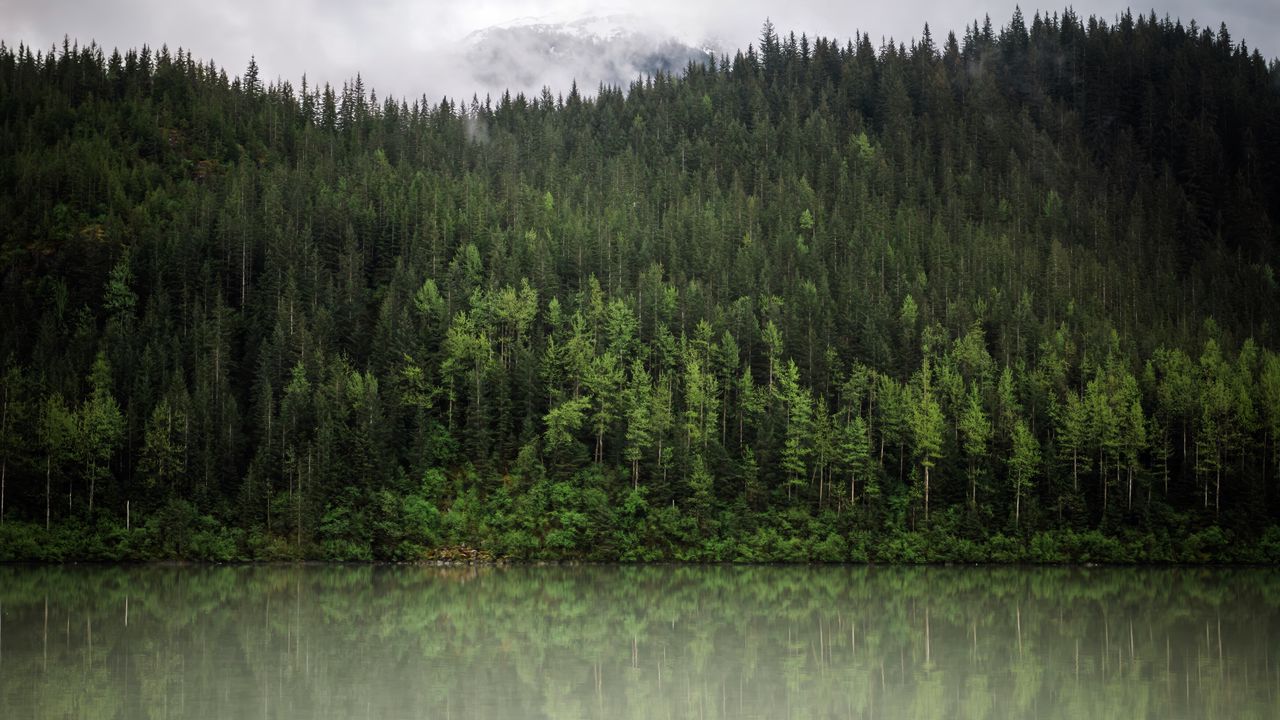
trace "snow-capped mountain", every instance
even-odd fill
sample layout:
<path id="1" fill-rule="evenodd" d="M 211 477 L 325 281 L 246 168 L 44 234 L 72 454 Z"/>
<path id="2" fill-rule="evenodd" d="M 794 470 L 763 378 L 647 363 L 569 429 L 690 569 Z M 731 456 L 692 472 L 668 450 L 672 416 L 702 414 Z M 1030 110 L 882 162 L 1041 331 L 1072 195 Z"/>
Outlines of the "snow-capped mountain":
<path id="1" fill-rule="evenodd" d="M 576 81 L 581 92 L 592 93 L 602 84 L 624 87 L 638 77 L 660 71 L 678 73 L 691 62 L 706 62 L 716 51 L 712 42 L 688 42 L 634 15 L 605 15 L 562 20 L 551 17 L 526 17 L 473 32 L 464 39 L 466 60 L 474 81 L 494 93 L 507 89 L 535 93 L 546 85 L 556 92 L 567 92 L 571 82 Z"/>

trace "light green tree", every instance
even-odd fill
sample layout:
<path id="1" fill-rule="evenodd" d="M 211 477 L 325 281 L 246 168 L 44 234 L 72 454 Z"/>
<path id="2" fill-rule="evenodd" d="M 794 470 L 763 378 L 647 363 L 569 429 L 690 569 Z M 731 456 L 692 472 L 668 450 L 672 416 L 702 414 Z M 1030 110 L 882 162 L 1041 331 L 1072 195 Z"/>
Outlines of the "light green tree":
<path id="1" fill-rule="evenodd" d="M 111 369 L 104 352 L 100 351 L 96 357 L 89 376 L 91 395 L 84 401 L 78 415 L 77 430 L 77 453 L 82 473 L 89 485 L 88 512 L 92 516 L 97 483 L 101 479 L 110 478 L 109 464 L 121 442 L 124 430 L 124 419 L 119 406 L 111 392 Z"/>
<path id="2" fill-rule="evenodd" d="M 665 485 L 671 452 L 670 444 L 666 440 L 675 423 L 673 390 L 670 378 L 666 376 L 660 376 L 657 381 L 650 396 L 650 406 L 649 415 L 652 435 L 655 439 L 656 460 Z"/>
<path id="3" fill-rule="evenodd" d="M 1078 480 L 1079 474 L 1082 470 L 1087 472 L 1091 463 L 1089 450 L 1090 432 L 1088 406 L 1076 391 L 1067 391 L 1065 404 L 1061 408 L 1057 431 L 1058 446 L 1064 457 L 1070 458 L 1073 492 L 1078 492 L 1079 488 Z"/>
<path id="4" fill-rule="evenodd" d="M 1159 348 L 1153 355 L 1152 363 L 1155 380 L 1156 412 L 1164 426 L 1172 430 L 1176 428 L 1180 436 L 1180 460 L 1185 466 L 1191 451 L 1190 444 L 1191 430 L 1198 417 L 1198 391 L 1197 372 L 1194 362 L 1183 350 Z M 1166 476 L 1165 483 L 1166 495 L 1168 490 Z"/>
<path id="5" fill-rule="evenodd" d="M 685 422 L 686 438 L 689 448 L 697 447 L 705 452 L 709 438 L 713 433 L 718 415 L 718 383 L 714 374 L 708 370 L 698 352 L 692 348 L 687 348 L 685 355 L 685 372 L 684 379 L 685 401 Z"/>
<path id="6" fill-rule="evenodd" d="M 1040 462 L 1040 450 L 1038 441 L 1027 427 L 1024 420 L 1018 419 L 1014 426 L 1011 453 L 1008 461 L 1009 467 L 1009 475 L 1015 494 L 1015 526 L 1020 525 L 1021 500 L 1024 494 L 1030 490 Z"/>
<path id="7" fill-rule="evenodd" d="M 1096 452 L 1098 460 L 1097 472 L 1103 495 L 1102 511 L 1105 515 L 1109 503 L 1110 479 L 1107 470 L 1107 461 L 1109 457 L 1114 461 L 1120 440 L 1118 423 L 1107 381 L 1101 369 L 1089 383 L 1085 387 L 1084 401 L 1087 411 L 1090 445 Z"/>
<path id="8" fill-rule="evenodd" d="M 976 383 L 972 383 L 959 419 L 959 429 L 962 440 L 963 451 L 968 464 L 967 472 L 969 481 L 969 504 L 971 508 L 976 507 L 977 480 L 988 451 L 988 445 L 992 433 L 991 424 L 983 408 L 982 400 Z"/>
<path id="9" fill-rule="evenodd" d="M 1270 446 L 1272 453 L 1270 460 L 1272 473 L 1280 479 L 1280 356 L 1269 351 L 1264 354 L 1263 364 L 1259 382 L 1259 397 L 1265 419 L 1264 432 L 1264 447 Z"/>
<path id="10" fill-rule="evenodd" d="M 688 481 L 690 493 L 689 499 L 691 513 L 702 525 L 708 520 L 713 509 L 714 487 L 714 478 L 700 453 L 695 453 Z"/>
<path id="11" fill-rule="evenodd" d="M 496 365 L 492 345 L 488 337 L 478 325 L 474 314 L 463 311 L 456 314 L 446 334 L 444 343 L 445 357 L 441 365 L 441 372 L 446 380 L 446 391 L 449 403 L 449 419 L 452 423 L 453 406 L 457 398 L 459 380 L 468 375 L 473 415 L 478 416 L 482 411 L 484 380 Z"/>
<path id="12" fill-rule="evenodd" d="M 767 387 L 771 393 L 774 388 L 774 380 L 780 360 L 783 347 L 783 341 L 781 332 L 773 321 L 769 320 L 762 329 L 762 338 L 766 346 L 768 357 L 768 380 Z"/>
<path id="13" fill-rule="evenodd" d="M 1126 473 L 1127 510 L 1132 508 L 1132 501 L 1134 478 L 1141 466 L 1141 454 L 1147 448 L 1147 420 L 1141 405 L 1140 399 L 1135 393 L 1129 399 L 1126 407 L 1122 408 L 1121 423 L 1121 432 Z"/>
<path id="14" fill-rule="evenodd" d="M 38 435 L 45 454 L 45 500 L 46 530 L 50 525 L 51 481 L 53 474 L 62 472 L 66 464 L 74 457 L 77 434 L 77 420 L 76 413 L 67 407 L 61 395 L 56 393 L 47 395 L 42 405 L 39 423 Z M 69 509 L 73 492 L 73 478 L 68 475 L 68 503 Z"/>
<path id="15" fill-rule="evenodd" d="M 595 435 L 594 461 L 602 464 L 604 456 L 604 437 L 610 426 L 617 418 L 622 399 L 621 392 L 624 381 L 624 372 L 617 359 L 611 352 L 607 351 L 592 361 L 584 381 L 592 400 L 591 425 Z"/>
<path id="16" fill-rule="evenodd" d="M 145 428 L 143 445 L 138 468 L 144 483 L 148 488 L 163 487 L 172 492 L 176 480 L 184 470 L 183 465 L 186 449 L 181 429 L 186 421 L 184 414 L 173 406 L 167 398 L 162 398 L 153 409 Z"/>
<path id="17" fill-rule="evenodd" d="M 546 448 L 548 454 L 557 457 L 565 455 L 577 443 L 576 434 L 581 428 L 586 419 L 586 414 L 590 406 L 590 399 L 584 396 L 576 398 L 569 398 L 552 408 L 544 415 Z"/>
<path id="18" fill-rule="evenodd" d="M 812 401 L 809 389 L 801 385 L 798 368 L 793 360 L 789 359 L 786 366 L 779 375 L 777 395 L 784 409 L 786 420 L 784 444 L 781 460 L 781 465 L 786 477 L 788 499 L 792 499 L 795 488 L 804 486 L 808 458 L 812 450 L 811 441 Z"/>
<path id="19" fill-rule="evenodd" d="M 737 382 L 738 400 L 738 415 L 737 420 L 739 445 L 744 444 L 745 430 L 748 423 L 754 426 L 765 410 L 768 397 L 767 390 L 756 386 L 749 367 L 745 367 L 742 372 Z"/>
<path id="20" fill-rule="evenodd" d="M 1214 513 L 1216 517 L 1220 507 L 1222 473 L 1237 436 L 1239 418 L 1236 393 L 1233 388 L 1233 370 L 1223 357 L 1215 340 L 1209 339 L 1199 360 L 1201 369 L 1200 398 L 1200 421 L 1196 441 L 1196 472 L 1203 480 L 1203 507 L 1207 510 L 1209 503 L 1209 478 L 1212 477 Z"/>
<path id="21" fill-rule="evenodd" d="M 917 378 L 917 388 L 913 393 L 915 399 L 911 416 L 911 430 L 914 443 L 915 454 L 923 470 L 923 491 L 925 523 L 929 521 L 930 479 L 930 472 L 942 455 L 942 443 L 945 423 L 941 408 L 932 389 L 932 376 L 929 359 L 926 357 Z"/>
<path id="22" fill-rule="evenodd" d="M 652 443 L 652 421 L 651 410 L 653 391 L 649 374 L 645 370 L 641 361 L 637 359 L 632 362 L 629 381 L 623 399 L 623 410 L 627 425 L 625 442 L 626 446 L 623 453 L 624 458 L 631 466 L 633 489 L 638 489 L 639 471 L 639 464 L 646 450 Z"/>
<path id="23" fill-rule="evenodd" d="M 871 486 L 873 482 L 873 468 L 872 447 L 867 425 L 861 415 L 854 415 L 853 420 L 841 426 L 840 443 L 841 459 L 846 471 L 849 475 L 849 498 L 851 505 L 857 502 L 857 486 L 859 479 L 863 481 L 864 495 L 871 495 Z"/>
<path id="24" fill-rule="evenodd" d="M 836 456 L 836 428 L 826 401 L 820 397 L 815 397 L 813 403 L 811 453 L 813 460 L 813 472 L 818 484 L 818 504 L 820 509 L 829 494 L 829 469 Z"/>

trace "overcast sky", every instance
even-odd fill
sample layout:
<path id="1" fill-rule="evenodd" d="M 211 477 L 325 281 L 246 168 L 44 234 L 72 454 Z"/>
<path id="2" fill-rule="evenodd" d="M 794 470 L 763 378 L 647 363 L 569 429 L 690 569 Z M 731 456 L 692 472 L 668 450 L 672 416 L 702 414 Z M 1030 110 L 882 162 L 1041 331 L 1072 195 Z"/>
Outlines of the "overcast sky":
<path id="1" fill-rule="evenodd" d="M 877 45 L 883 36 L 909 41 L 928 22 L 937 42 L 951 29 L 961 36 L 965 24 L 989 12 L 996 28 L 1006 23 L 1016 3 L 1003 0 L 898 0 L 894 2 L 851 0 L 626 0 L 605 6 L 584 0 L 559 0 L 537 3 L 496 0 L 435 1 L 385 0 L 0 0 L 0 39 L 13 46 L 22 41 L 40 49 L 62 41 L 63 36 L 123 49 L 144 45 L 184 47 L 203 60 L 213 59 L 233 76 L 242 73 L 250 55 L 255 55 L 264 79 L 285 78 L 296 84 L 305 71 L 310 80 L 338 84 L 360 71 L 367 87 L 400 96 L 439 98 L 443 94 L 467 97 L 495 89 L 476 87 L 461 63 L 460 42 L 471 31 L 530 15 L 569 20 L 589 14 L 625 13 L 640 17 L 691 43 L 711 37 L 724 49 L 743 47 L 757 37 L 761 23 L 768 16 L 781 32 L 793 31 L 846 39 L 858 31 L 868 32 Z M 1236 42 L 1242 39 L 1271 58 L 1280 53 L 1280 0 L 1171 1 L 1155 8 L 1156 13 L 1215 28 L 1225 20 Z M 1080 15 L 1096 14 L 1110 21 L 1128 5 L 1124 1 L 1090 0 L 1074 6 Z M 1037 6 L 1022 5 L 1028 24 Z M 1134 12 L 1146 12 L 1150 6 L 1134 6 Z"/>

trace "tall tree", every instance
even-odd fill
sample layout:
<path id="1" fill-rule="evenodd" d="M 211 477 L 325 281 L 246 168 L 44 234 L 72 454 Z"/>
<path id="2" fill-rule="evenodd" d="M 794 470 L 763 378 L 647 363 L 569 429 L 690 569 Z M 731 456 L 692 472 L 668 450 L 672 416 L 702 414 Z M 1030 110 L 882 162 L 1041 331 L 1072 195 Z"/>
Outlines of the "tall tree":
<path id="1" fill-rule="evenodd" d="M 124 431 L 124 418 L 111 390 L 111 369 L 104 352 L 100 351 L 95 358 L 88 380 L 92 391 L 81 407 L 77 419 L 77 452 L 82 474 L 89 486 L 88 507 L 89 517 L 93 515 L 96 487 L 99 480 L 111 478 L 109 464 L 122 440 Z"/>
<path id="2" fill-rule="evenodd" d="M 1029 491 L 1040 464 L 1040 448 L 1038 442 L 1023 420 L 1018 420 L 1014 427 L 1012 442 L 1012 451 L 1008 460 L 1009 468 L 1009 475 L 1015 495 L 1014 516 L 1016 526 L 1020 526 L 1020 519 L 1023 495 Z"/>
<path id="3" fill-rule="evenodd" d="M 981 467 L 986 459 L 991 433 L 991 425 L 985 413 L 977 384 L 972 383 L 959 419 L 959 430 L 963 440 L 963 449 L 968 465 L 967 472 L 969 483 L 968 499 L 971 510 L 977 506 L 977 482 Z"/>
<path id="4" fill-rule="evenodd" d="M 917 387 L 913 395 L 914 406 L 911 417 L 911 427 L 916 456 L 923 470 L 923 489 L 925 522 L 929 521 L 930 471 L 942 456 L 942 443 L 945 424 L 941 409 L 932 389 L 932 376 L 929 359 L 926 357 L 917 377 Z"/>

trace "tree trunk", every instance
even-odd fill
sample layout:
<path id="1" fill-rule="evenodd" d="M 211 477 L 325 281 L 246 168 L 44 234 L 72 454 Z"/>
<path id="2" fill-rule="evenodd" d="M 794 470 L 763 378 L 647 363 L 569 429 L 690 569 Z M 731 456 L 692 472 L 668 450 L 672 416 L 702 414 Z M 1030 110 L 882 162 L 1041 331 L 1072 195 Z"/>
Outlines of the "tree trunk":
<path id="1" fill-rule="evenodd" d="M 924 464 L 924 490 L 925 512 L 925 523 L 928 524 L 929 520 L 929 493 L 930 489 L 929 474 L 929 466 Z"/>
<path id="2" fill-rule="evenodd" d="M 0 463 L 0 525 L 3 525 L 4 520 L 5 498 L 5 483 L 7 476 L 7 464 L 8 452 Z M 7 434 L 8 385 L 6 386 L 3 416 L 0 420 L 0 434 Z"/>
<path id="3" fill-rule="evenodd" d="M 815 468 L 815 473 L 818 485 L 819 492 L 818 505 L 819 512 L 821 510 L 824 500 L 824 479 L 820 468 Z M 813 476 L 812 475 L 811 480 L 812 482 Z"/>
<path id="4" fill-rule="evenodd" d="M 47 455 L 46 464 L 46 531 L 50 530 L 50 522 L 51 510 L 50 512 L 51 498 L 50 492 L 51 484 L 51 457 Z"/>
<path id="5" fill-rule="evenodd" d="M 1103 489 L 1103 498 L 1102 513 L 1105 519 L 1108 502 L 1108 483 L 1105 470 L 1105 465 L 1100 468 L 1100 477 L 1102 481 Z M 1101 461 L 1101 454 L 1100 456 L 1100 463 Z"/>
<path id="6" fill-rule="evenodd" d="M 969 511 L 978 506 L 978 479 L 977 470 L 974 469 L 973 460 L 969 459 Z"/>
<path id="7" fill-rule="evenodd" d="M 1215 512 L 1215 521 L 1218 517 L 1220 506 L 1220 489 L 1221 471 L 1220 462 L 1215 473 L 1214 504 Z"/>
<path id="8" fill-rule="evenodd" d="M 667 479 L 667 470 L 666 465 L 663 461 L 662 456 L 662 439 L 660 438 L 658 442 L 658 462 L 662 472 L 663 485 L 665 486 Z"/>
<path id="9" fill-rule="evenodd" d="M 1168 456 L 1165 455 L 1163 465 L 1163 480 L 1164 494 L 1167 499 L 1168 493 L 1169 467 Z M 1162 454 L 1164 449 L 1167 449 L 1167 444 L 1162 445 Z M 1162 438 L 1163 443 L 1164 438 Z"/>
<path id="10" fill-rule="evenodd" d="M 1182 424 L 1182 455 L 1181 459 L 1183 468 L 1185 469 L 1187 453 L 1187 429 L 1185 419 Z"/>

